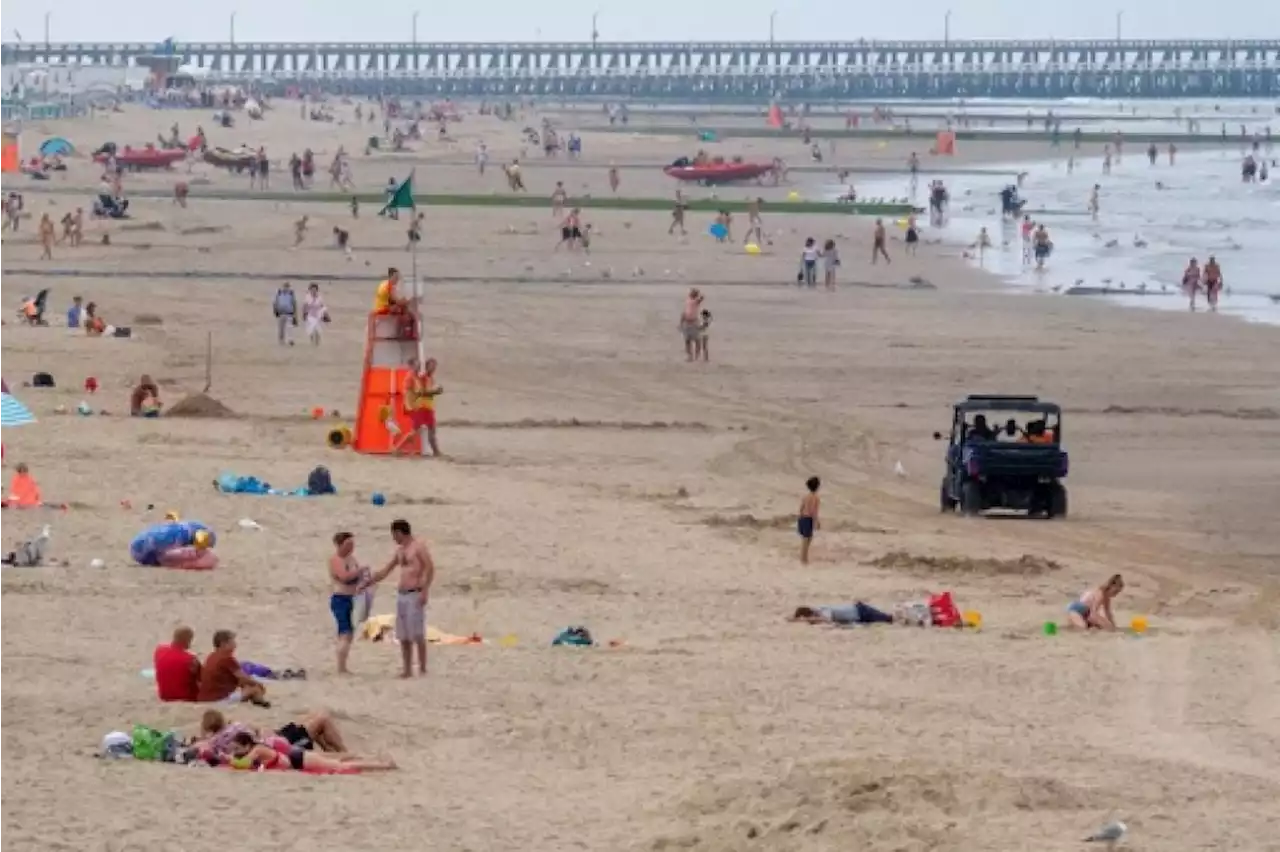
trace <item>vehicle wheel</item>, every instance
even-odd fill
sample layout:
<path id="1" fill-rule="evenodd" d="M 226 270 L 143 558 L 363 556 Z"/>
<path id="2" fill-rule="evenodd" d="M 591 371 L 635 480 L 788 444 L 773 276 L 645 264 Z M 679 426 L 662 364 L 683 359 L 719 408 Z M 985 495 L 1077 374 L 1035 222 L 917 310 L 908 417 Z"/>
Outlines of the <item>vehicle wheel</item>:
<path id="1" fill-rule="evenodd" d="M 948 487 L 948 483 L 945 477 L 940 484 L 940 511 L 943 513 L 954 512 L 956 507 L 956 502 L 951 496 Z"/>
<path id="2" fill-rule="evenodd" d="M 963 484 L 961 492 L 960 507 L 963 514 L 969 516 L 976 516 L 981 513 L 983 506 L 981 488 L 978 483 L 970 481 Z"/>
<path id="3" fill-rule="evenodd" d="M 1068 513 L 1068 496 L 1066 488 L 1060 484 L 1055 484 L 1050 488 L 1049 499 L 1049 504 L 1047 514 L 1047 518 L 1065 518 Z"/>

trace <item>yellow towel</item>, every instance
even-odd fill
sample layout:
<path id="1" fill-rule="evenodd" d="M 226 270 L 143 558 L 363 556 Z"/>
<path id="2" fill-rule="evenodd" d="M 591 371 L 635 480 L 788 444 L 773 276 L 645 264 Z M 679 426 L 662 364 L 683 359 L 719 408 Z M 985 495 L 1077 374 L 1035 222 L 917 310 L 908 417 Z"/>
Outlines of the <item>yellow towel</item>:
<path id="1" fill-rule="evenodd" d="M 375 641 L 394 638 L 395 615 L 391 614 L 370 616 L 361 626 L 360 633 L 363 639 Z M 432 626 L 428 626 L 426 631 L 428 644 L 453 645 L 482 644 L 482 640 L 477 636 L 465 636 L 446 633 Z"/>

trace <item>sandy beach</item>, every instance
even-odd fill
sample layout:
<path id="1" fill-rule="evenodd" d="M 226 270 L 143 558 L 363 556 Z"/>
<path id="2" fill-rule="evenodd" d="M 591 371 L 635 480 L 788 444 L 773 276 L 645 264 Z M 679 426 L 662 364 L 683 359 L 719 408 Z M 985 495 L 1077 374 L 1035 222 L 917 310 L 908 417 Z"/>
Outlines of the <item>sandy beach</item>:
<path id="1" fill-rule="evenodd" d="M 53 185 L 86 189 L 82 199 L 20 183 L 31 218 L 4 240 L 3 376 L 40 424 L 5 431 L 5 480 L 25 461 L 55 508 L 3 513 L 5 551 L 51 522 L 53 566 L 3 570 L 3 823 L 6 850 L 248 849 L 521 850 L 1067 850 L 1111 818 L 1128 822 L 1131 850 L 1272 849 L 1280 775 L 1280 381 L 1276 329 L 1222 317 L 1133 310 L 1082 299 L 1010 292 L 939 244 L 907 259 L 895 239 L 892 266 L 869 265 L 871 220 L 783 214 L 767 206 L 796 187 L 717 189 L 723 198 L 762 194 L 771 243 L 759 257 L 709 239 L 704 216 L 673 238 L 665 213 L 592 211 L 592 254 L 553 252 L 558 226 L 549 211 L 427 208 L 418 268 L 424 277 L 427 348 L 439 361 L 442 460 L 392 459 L 326 449 L 326 430 L 351 420 L 373 287 L 390 264 L 408 270 L 404 222 L 317 202 L 135 200 L 131 221 L 88 224 L 85 245 L 40 262 L 35 221 L 91 202 L 99 171 L 81 155 Z M 271 683 L 272 709 L 235 708 L 233 717 L 275 727 L 307 708 L 328 707 L 357 751 L 394 756 L 397 773 L 337 778 L 100 761 L 92 756 L 103 734 L 139 723 L 194 733 L 201 706 L 159 703 L 140 671 L 177 624 L 191 625 L 203 654 L 215 629 L 236 630 L 242 659 L 307 669 L 307 680 Z M 179 121 L 184 135 L 203 122 L 213 145 L 266 145 L 281 188 L 290 151 L 313 147 L 321 173 L 340 144 L 352 153 L 356 183 L 372 189 L 415 168 L 422 191 L 505 192 L 497 163 L 521 155 L 520 123 L 471 116 L 409 157 L 363 156 L 364 125 L 302 123 L 295 101 L 228 132 L 211 128 L 207 113 L 143 110 L 26 128 L 25 145 L 62 134 L 86 152 L 103 140 L 139 144 Z M 1072 517 L 1057 522 L 940 516 L 937 494 L 951 403 L 969 393 L 1035 393 L 1064 405 Z M 395 647 L 357 641 L 348 678 L 335 675 L 325 566 L 333 532 L 353 531 L 361 560 L 380 567 L 393 551 L 388 524 L 403 517 L 422 533 L 439 565 L 429 621 L 449 633 L 483 635 L 486 645 L 433 648 L 430 677 L 399 682 Z M 584 133 L 584 165 L 551 164 L 525 150 L 530 194 L 606 192 L 609 162 L 654 164 L 624 172 L 621 195 L 673 196 L 658 166 L 696 147 L 689 139 Z M 945 589 L 984 618 L 981 631 L 884 627 L 841 630 L 786 623 L 794 607 L 864 600 L 886 609 Z M 128 559 L 129 540 L 172 508 L 217 530 L 221 567 L 207 574 L 138 567 Z M 1150 619 L 1147 635 L 1042 635 L 1076 595 L 1116 572 L 1127 578 L 1116 615 Z M 277 346 L 270 302 L 279 282 L 316 279 L 334 317 L 320 345 Z M 213 333 L 212 395 L 235 415 L 217 419 L 129 419 L 128 390 L 143 372 L 156 378 L 169 405 L 203 389 L 207 335 Z M 339 495 L 313 499 L 218 495 L 209 483 L 225 470 L 296 488 L 317 464 L 331 469 Z M 845 261 L 836 293 L 795 289 L 796 258 L 805 236 L 836 239 Z M 685 364 L 676 322 L 688 287 L 701 287 L 713 316 L 711 363 Z M 822 476 L 823 521 L 809 567 L 798 564 L 794 514 L 809 475 Z M 96 302 L 108 322 L 134 327 L 134 340 L 94 339 L 59 326 L 73 294 Z M 1048 153 L 1037 143 L 967 145 L 950 166 L 1021 161 Z M 192 179 L 247 188 L 247 178 L 200 167 L 126 177 L 126 190 Z M 909 148 L 869 141 L 839 146 L 851 163 L 904 163 Z M 50 287 L 51 328 L 15 326 L 20 297 Z M 612 648 L 549 648 L 557 631 L 581 623 Z M 743 139 L 716 150 L 769 157 L 774 141 Z M 333 226 L 351 230 L 351 259 L 329 245 Z M 493 156 L 484 178 L 470 162 L 481 137 Z M 57 389 L 21 388 L 36 371 L 53 373 Z M 291 250 L 294 220 L 311 217 L 306 242 Z M 82 398 L 111 416 L 76 417 Z M 390 588 L 378 591 L 377 612 L 393 609 Z M 19 277 L 11 269 L 81 273 Z"/>

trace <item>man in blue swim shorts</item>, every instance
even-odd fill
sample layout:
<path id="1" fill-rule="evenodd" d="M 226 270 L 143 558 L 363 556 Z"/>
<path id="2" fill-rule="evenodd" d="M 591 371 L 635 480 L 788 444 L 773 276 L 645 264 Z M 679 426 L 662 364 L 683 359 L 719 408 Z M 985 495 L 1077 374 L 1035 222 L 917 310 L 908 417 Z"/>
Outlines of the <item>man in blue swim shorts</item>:
<path id="1" fill-rule="evenodd" d="M 806 482 L 807 493 L 803 498 L 799 509 L 797 523 L 797 531 L 802 540 L 800 560 L 803 564 L 808 564 L 810 547 L 815 531 L 820 528 L 818 516 L 820 503 L 818 492 L 821 482 L 817 476 L 809 478 Z"/>
<path id="2" fill-rule="evenodd" d="M 354 535 L 348 532 L 338 532 L 333 538 L 336 553 L 330 558 L 328 567 L 331 585 L 330 608 L 335 620 L 337 631 L 337 669 L 339 674 L 349 674 L 347 664 L 355 628 L 353 617 L 356 596 L 359 592 L 366 574 L 354 556 Z"/>

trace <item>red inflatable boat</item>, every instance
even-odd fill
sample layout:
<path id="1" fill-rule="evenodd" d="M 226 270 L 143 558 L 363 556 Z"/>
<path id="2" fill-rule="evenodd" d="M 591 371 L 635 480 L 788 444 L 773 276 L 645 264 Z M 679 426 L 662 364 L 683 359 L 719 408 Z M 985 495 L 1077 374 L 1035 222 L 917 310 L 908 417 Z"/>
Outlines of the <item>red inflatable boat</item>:
<path id="1" fill-rule="evenodd" d="M 708 163 L 692 165 L 672 165 L 664 168 L 664 173 L 678 181 L 695 182 L 705 185 L 719 184 L 760 178 L 773 170 L 773 163 Z"/>
<path id="2" fill-rule="evenodd" d="M 185 158 L 187 153 L 185 149 L 167 149 L 147 148 L 137 149 L 126 147 L 116 152 L 115 157 L 117 164 L 126 169 L 135 170 L 153 168 L 167 168 Z M 95 162 L 104 163 L 108 161 L 110 155 L 101 153 L 94 156 Z"/>

